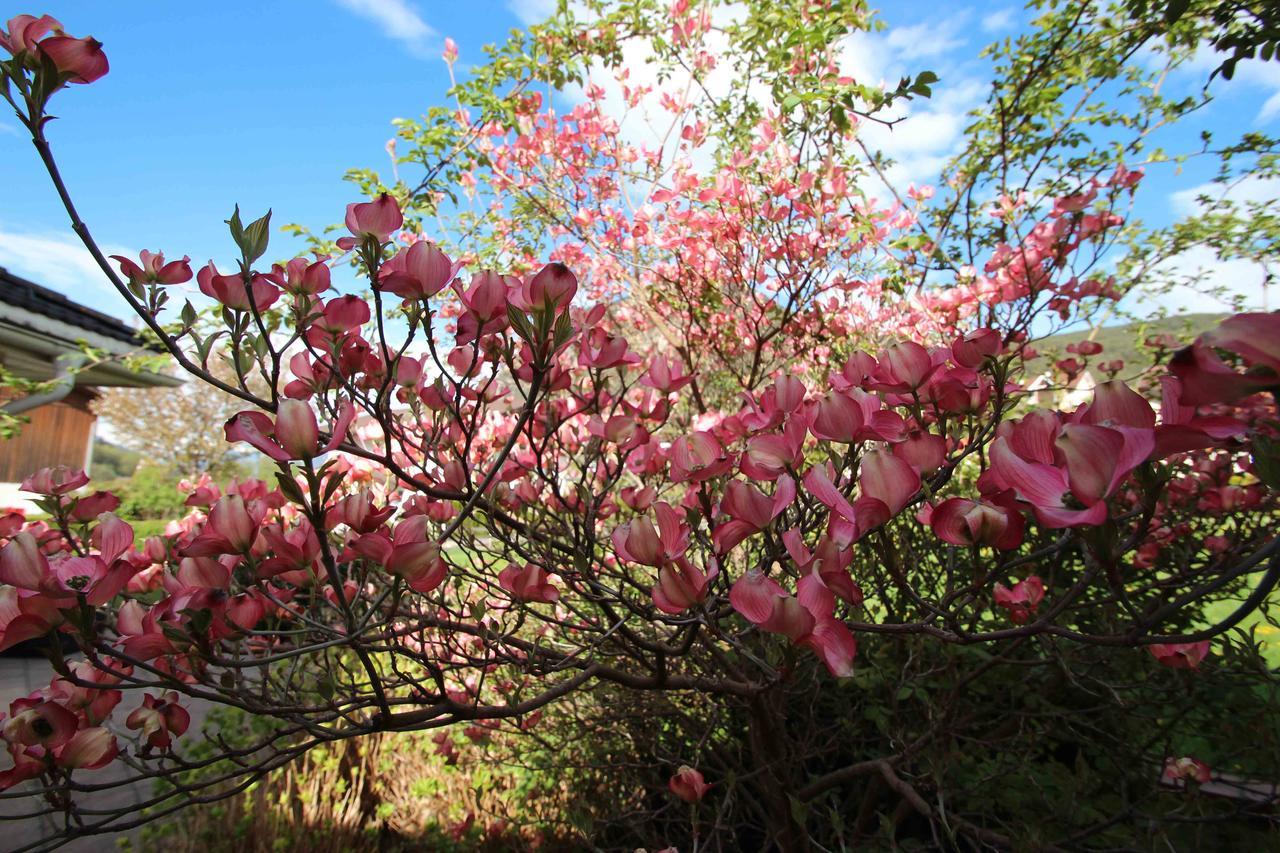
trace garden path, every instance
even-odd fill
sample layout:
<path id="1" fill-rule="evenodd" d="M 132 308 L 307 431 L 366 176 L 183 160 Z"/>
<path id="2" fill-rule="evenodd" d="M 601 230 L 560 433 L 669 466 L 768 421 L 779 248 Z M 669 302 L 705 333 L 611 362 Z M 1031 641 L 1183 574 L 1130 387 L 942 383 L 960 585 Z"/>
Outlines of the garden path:
<path id="1" fill-rule="evenodd" d="M 7 712 L 10 702 L 49 685 L 54 675 L 51 664 L 43 657 L 8 655 L 0 656 L 0 710 Z M 0 800 L 0 850 L 18 850 L 56 832 L 56 815 L 16 820 L 11 816 L 31 810 L 33 804 L 25 798 Z M 139 804 L 150 795 L 152 782 L 143 781 L 81 797 L 80 802 L 90 809 L 110 809 Z M 136 843 L 140 834 L 139 829 L 116 836 L 106 835 L 75 840 L 58 849 L 72 853 L 95 853 L 116 850 L 122 842 Z M 98 771 L 84 771 L 82 779 L 96 784 L 127 778 L 131 771 L 119 762 L 114 762 Z M 210 708 L 208 703 L 186 702 L 192 717 L 192 731 L 199 731 Z M 39 784 L 34 781 L 15 787 L 14 792 Z"/>

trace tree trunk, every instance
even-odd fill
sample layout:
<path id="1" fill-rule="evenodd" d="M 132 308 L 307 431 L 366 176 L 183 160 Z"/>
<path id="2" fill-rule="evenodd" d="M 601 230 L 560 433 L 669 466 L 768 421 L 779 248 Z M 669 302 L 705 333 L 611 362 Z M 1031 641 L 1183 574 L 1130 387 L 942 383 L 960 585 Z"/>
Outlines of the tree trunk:
<path id="1" fill-rule="evenodd" d="M 793 815 L 791 794 L 799 788 L 798 782 L 785 735 L 785 712 L 780 706 L 779 697 L 775 692 L 756 697 L 751 701 L 749 735 L 755 767 L 759 772 L 752 785 L 767 810 L 768 822 L 766 829 L 773 847 L 782 853 L 807 853 L 810 849 L 808 833 Z"/>

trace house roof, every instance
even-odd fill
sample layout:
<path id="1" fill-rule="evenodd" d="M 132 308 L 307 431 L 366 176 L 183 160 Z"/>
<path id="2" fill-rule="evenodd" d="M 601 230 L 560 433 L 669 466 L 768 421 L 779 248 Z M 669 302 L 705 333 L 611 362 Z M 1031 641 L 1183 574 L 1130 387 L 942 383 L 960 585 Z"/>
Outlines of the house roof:
<path id="1" fill-rule="evenodd" d="M 0 266 L 0 302 L 109 338 L 138 346 L 143 343 L 135 330 L 118 319 L 74 302 L 61 294 L 16 275 Z"/>
<path id="2" fill-rule="evenodd" d="M 161 350 L 124 322 L 76 302 L 61 294 L 16 275 L 0 266 L 0 361 L 20 376 L 40 380 L 50 379 L 55 373 L 54 360 L 61 354 L 79 350 L 81 341 L 112 356 L 123 357 L 142 349 Z M 178 385 L 182 382 L 175 377 L 129 369 L 116 358 L 96 364 L 76 374 L 75 384 L 137 387 Z"/>

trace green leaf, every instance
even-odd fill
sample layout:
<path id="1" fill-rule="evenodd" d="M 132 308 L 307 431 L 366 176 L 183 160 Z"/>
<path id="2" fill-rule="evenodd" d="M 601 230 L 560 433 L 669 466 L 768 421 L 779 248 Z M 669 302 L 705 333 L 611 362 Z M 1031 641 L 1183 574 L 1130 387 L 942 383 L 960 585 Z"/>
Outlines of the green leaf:
<path id="1" fill-rule="evenodd" d="M 832 108 L 831 118 L 834 125 L 841 131 L 847 131 L 849 127 L 849 121 L 846 113 L 843 107 L 837 105 Z"/>
<path id="2" fill-rule="evenodd" d="M 264 255 L 269 243 L 269 231 L 272 212 L 269 208 L 266 214 L 248 225 L 244 230 L 245 245 L 241 246 L 242 250 L 250 263 L 251 263 Z"/>
<path id="3" fill-rule="evenodd" d="M 229 226 L 230 233 L 233 240 L 237 246 L 241 246 L 244 239 L 244 230 L 239 209 L 237 204 L 234 208 L 233 213 L 230 219 L 226 221 Z"/>
<path id="4" fill-rule="evenodd" d="M 1164 12 L 1165 21 L 1167 25 L 1172 25 L 1182 18 L 1189 8 L 1190 0 L 1169 0 Z"/>
<path id="5" fill-rule="evenodd" d="M 572 321 L 567 310 L 557 318 L 554 330 L 554 348 L 558 349 L 569 340 L 573 330 Z"/>
<path id="6" fill-rule="evenodd" d="M 1273 490 L 1280 491 L 1280 440 L 1274 439 L 1261 435 L 1256 435 L 1253 440 L 1253 473 L 1266 485 Z"/>
<path id="7" fill-rule="evenodd" d="M 532 344 L 535 340 L 534 330 L 526 314 L 514 305 L 507 304 L 507 313 L 509 321 L 520 337 L 527 342 Z"/>
<path id="8" fill-rule="evenodd" d="M 807 821 L 809 810 L 809 806 L 793 794 L 788 794 L 792 819 L 798 824 L 803 827 Z"/>
<path id="9" fill-rule="evenodd" d="M 305 504 L 305 498 L 295 479 L 285 472 L 281 471 L 276 473 L 276 478 L 282 493 L 294 503 Z"/>
<path id="10" fill-rule="evenodd" d="M 246 263 L 251 264 L 265 253 L 269 240 L 269 226 L 271 214 L 271 209 L 265 215 L 245 226 L 242 221 L 238 205 L 236 205 L 231 217 L 227 222 L 233 241 L 240 250 Z"/>

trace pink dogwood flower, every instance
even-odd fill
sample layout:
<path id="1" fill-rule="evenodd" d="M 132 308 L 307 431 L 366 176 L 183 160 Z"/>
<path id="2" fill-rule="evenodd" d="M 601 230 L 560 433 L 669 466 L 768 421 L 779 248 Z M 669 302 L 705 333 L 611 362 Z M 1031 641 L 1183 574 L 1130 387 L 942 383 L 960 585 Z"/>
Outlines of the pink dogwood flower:
<path id="1" fill-rule="evenodd" d="M 578 363 L 581 367 L 599 370 L 626 367 L 639 363 L 640 359 L 639 355 L 630 351 L 627 340 L 619 335 L 610 333 L 598 325 L 583 334 L 580 342 Z"/>
<path id="2" fill-rule="evenodd" d="M 69 75 L 69 82 L 79 84 L 90 84 L 108 73 L 109 69 L 108 59 L 102 49 L 102 43 L 91 37 L 76 38 L 64 35 L 55 35 L 37 42 L 37 50 L 51 60 L 60 73 Z"/>
<path id="3" fill-rule="evenodd" d="M 67 742 L 75 733 L 79 726 L 79 720 L 76 714 L 57 702 L 45 700 L 36 694 L 18 699 L 11 703 L 9 719 L 5 721 L 2 730 L 3 738 L 10 743 L 25 746 L 39 746 L 51 750 Z"/>
<path id="4" fill-rule="evenodd" d="M 900 441 L 905 431 L 905 423 L 899 413 L 884 409 L 879 397 L 856 388 L 851 388 L 844 390 L 833 390 L 813 406 L 810 430 L 816 438 L 850 444 L 868 441 Z"/>
<path id="5" fill-rule="evenodd" d="M 873 389 L 894 393 L 905 393 L 918 388 L 925 384 L 938 367 L 927 349 L 917 343 L 909 341 L 901 341 L 885 348 L 876 359 L 877 367 L 871 377 Z"/>
<path id="6" fill-rule="evenodd" d="M 122 699 L 122 691 L 113 687 L 120 682 L 122 676 L 130 673 L 133 669 L 126 664 L 115 662 L 109 664 L 109 668 L 121 673 L 121 675 L 96 667 L 90 661 L 82 660 L 68 663 L 69 670 L 75 681 L 101 685 L 97 687 L 84 686 L 67 678 L 57 678 L 50 684 L 50 695 L 71 710 L 83 713 L 92 724 L 105 719 Z"/>
<path id="7" fill-rule="evenodd" d="M 1235 315 L 1224 320 L 1215 330 L 1205 333 L 1191 346 L 1176 353 L 1169 363 L 1170 370 L 1182 381 L 1182 402 L 1192 406 L 1220 402 L 1230 402 L 1260 391 L 1280 389 L 1280 314 L 1260 312 Z M 1242 374 L 1224 362 L 1213 348 L 1234 352 L 1245 361 L 1247 368 Z"/>
<path id="8" fill-rule="evenodd" d="M 314 458 L 334 450 L 346 437 L 347 431 L 355 417 L 355 407 L 348 401 L 341 405 L 330 428 L 330 436 L 327 442 L 321 444 L 318 424 L 310 404 L 302 400 L 284 399 L 278 404 L 277 415 L 274 421 L 267 414 L 257 411 L 242 411 L 227 421 L 224 432 L 230 442 L 243 441 L 248 443 L 274 460 L 281 462 Z"/>
<path id="9" fill-rule="evenodd" d="M 748 440 L 739 467 L 744 475 L 755 480 L 776 480 L 791 470 L 798 468 L 803 463 L 803 449 L 807 428 L 803 418 L 793 417 L 787 423 L 782 432 L 756 435 Z"/>
<path id="10" fill-rule="evenodd" d="M 390 506 L 379 509 L 375 507 L 373 495 L 367 489 L 344 497 L 327 511 L 325 521 L 330 528 L 344 523 L 357 533 L 370 533 L 378 529 L 395 511 L 395 507 Z"/>
<path id="11" fill-rule="evenodd" d="M 641 516 L 614 529 L 611 537 L 615 552 L 623 560 L 659 568 L 681 557 L 689 546 L 691 532 L 680 511 L 665 502 L 657 502 L 651 507 L 659 523 L 656 528 L 648 516 Z"/>
<path id="12" fill-rule="evenodd" d="M 352 236 L 340 238 L 336 243 L 342 250 L 349 250 L 357 247 L 365 240 L 372 240 L 380 245 L 387 242 L 392 234 L 403 226 L 403 215 L 396 199 L 387 193 L 383 193 L 371 202 L 347 204 L 345 223 Z"/>
<path id="13" fill-rule="evenodd" d="M 198 535 L 183 550 L 186 555 L 199 557 L 229 554 L 244 554 L 249 552 L 255 542 L 266 508 L 258 502 L 248 503 L 239 494 L 228 494 L 218 499 L 209 511 L 205 524 Z"/>
<path id="14" fill-rule="evenodd" d="M 27 14 L 20 14 L 8 20 L 5 30 L 0 30 L 0 46 L 14 56 L 29 53 L 35 50 L 39 41 L 52 32 L 61 32 L 62 26 L 58 20 L 48 15 L 37 17 Z"/>
<path id="15" fill-rule="evenodd" d="M 140 253 L 140 264 L 126 257 L 112 254 L 111 258 L 117 261 L 123 274 L 131 284 L 154 284 L 169 285 L 183 283 L 191 280 L 194 274 L 189 264 L 190 258 L 186 255 L 182 259 L 166 263 L 163 252 L 153 253 L 143 249 Z"/>
<path id="16" fill-rule="evenodd" d="M 120 638 L 124 653 L 130 657 L 140 660 L 151 660 L 160 656 L 174 653 L 176 649 L 164 631 L 164 608 L 160 603 L 148 609 L 135 599 L 130 599 L 121 605 L 116 614 L 116 632 Z"/>
<path id="17" fill-rule="evenodd" d="M 186 732 L 190 724 L 190 713 L 179 704 L 179 695 L 174 691 L 167 691 L 158 697 L 150 693 L 144 694 L 143 704 L 130 713 L 127 718 L 125 724 L 129 729 L 140 730 L 146 741 L 147 746 L 159 749 L 169 749 L 173 736 L 181 736 Z"/>
<path id="18" fill-rule="evenodd" d="M 650 360 L 648 371 L 640 378 L 640 384 L 650 387 L 663 394 L 668 394 L 679 390 L 692 382 L 693 377 L 686 373 L 684 365 L 678 360 L 671 360 L 664 354 L 658 354 Z"/>
<path id="19" fill-rule="evenodd" d="M 402 577 L 411 589 L 423 594 L 433 591 L 444 581 L 449 567 L 442 558 L 439 544 L 429 537 L 429 519 L 423 515 L 413 515 L 399 522 L 392 533 L 376 532 L 362 535 L 351 544 L 354 551 L 379 563 L 390 573 Z"/>
<path id="20" fill-rule="evenodd" d="M 679 614 L 705 599 L 710 583 L 718 572 L 714 564 L 709 572 L 705 572 L 689 563 L 685 558 L 681 557 L 660 568 L 657 582 L 651 591 L 651 597 L 655 605 L 660 611 L 672 615 Z"/>
<path id="21" fill-rule="evenodd" d="M 424 240 L 415 243 L 383 263 L 379 270 L 379 288 L 399 296 L 406 301 L 424 300 L 437 294 L 455 279 L 462 266 L 461 262 L 455 263 L 432 242 Z"/>
<path id="22" fill-rule="evenodd" d="M 698 483 L 727 474 L 733 466 L 734 456 L 726 450 L 719 440 L 711 432 L 699 431 L 676 439 L 670 450 L 671 465 L 670 476 L 673 483 L 689 482 Z"/>
<path id="23" fill-rule="evenodd" d="M 20 485 L 22 491 L 45 495 L 62 495 L 80 489 L 89 482 L 89 476 L 82 470 L 63 465 L 50 468 L 44 468 L 24 479 Z"/>
<path id="24" fill-rule="evenodd" d="M 1020 498 L 1031 504 L 1041 524 L 1053 528 L 1103 524 L 1108 516 L 1106 501 L 1132 471 L 1149 457 L 1154 449 L 1154 430 L 1128 427 L 1115 428 L 1079 423 L 1061 424 L 1055 413 L 1037 412 L 1010 426 L 1001 425 L 1000 433 L 992 445 L 990 454 L 993 476 L 1002 487 L 1012 488 Z"/>
<path id="25" fill-rule="evenodd" d="M 928 521 L 933 531 L 941 540 L 957 546 L 987 545 L 1002 550 L 1016 549 L 1023 541 L 1025 525 L 1023 517 L 1007 493 L 984 500 L 973 500 L 957 497 L 948 498 L 932 509 Z"/>
<path id="26" fill-rule="evenodd" d="M 703 774 L 697 770 L 686 765 L 680 767 L 670 779 L 668 783 L 669 790 L 675 795 L 686 802 L 693 803 L 700 801 L 705 795 L 712 785 L 705 782 Z"/>
<path id="27" fill-rule="evenodd" d="M 6 584 L 0 586 L 0 652 L 18 643 L 46 635 L 61 623 L 63 617 L 59 611 L 59 601 L 41 594 Z"/>
<path id="28" fill-rule="evenodd" d="M 849 571 L 853 557 L 852 548 L 842 547 L 837 541 L 829 536 L 823 536 L 812 552 L 804 544 L 799 530 L 791 529 L 783 534 L 782 539 L 788 554 L 802 574 L 816 574 L 823 585 L 837 596 L 852 605 L 861 605 L 864 597 L 861 589 L 851 576 Z"/>
<path id="29" fill-rule="evenodd" d="M 540 566 L 530 563 L 522 567 L 508 565 L 499 575 L 499 586 L 510 593 L 517 601 L 550 603 L 559 600 L 560 592 L 551 582 L 552 575 Z"/>
<path id="30" fill-rule="evenodd" d="M 994 598 L 996 605 L 1006 610 L 1012 623 L 1020 625 L 1025 624 L 1035 612 L 1044 597 L 1044 582 L 1036 575 L 1031 575 L 1015 584 L 1011 589 L 997 582 L 994 588 Z"/>
<path id="31" fill-rule="evenodd" d="M 803 481 L 805 487 L 816 499 L 831 511 L 830 531 L 845 544 L 855 541 L 867 532 L 888 520 L 886 507 L 878 499 L 860 498 L 853 504 L 842 494 L 833 481 L 833 475 L 829 462 L 812 467 L 806 474 Z"/>
<path id="32" fill-rule="evenodd" d="M 724 495 L 721 499 L 720 509 L 731 518 L 717 527 L 712 534 L 717 553 L 726 554 L 749 536 L 765 528 L 793 502 L 796 496 L 796 484 L 792 478 L 785 475 L 779 478 L 773 497 L 766 495 L 757 486 L 737 480 L 732 480 L 726 485 Z"/>
<path id="33" fill-rule="evenodd" d="M 541 270 L 522 279 L 519 287 L 512 295 L 511 303 L 526 311 L 556 311 L 568 305 L 577 291 L 578 285 L 577 277 L 562 263 L 552 263 L 544 266 Z"/>
<path id="34" fill-rule="evenodd" d="M 763 630 L 784 635 L 795 644 L 808 646 L 816 652 L 834 676 L 845 677 L 852 674 L 852 664 L 856 651 L 856 641 L 849 628 L 834 617 L 835 597 L 815 573 L 800 579 L 797 596 L 792 596 L 776 581 L 756 569 L 751 569 L 736 581 L 730 591 L 730 603 L 739 614 Z"/>
<path id="35" fill-rule="evenodd" d="M 1193 781 L 1199 784 L 1206 784 L 1212 779 L 1211 770 L 1208 765 L 1201 761 L 1192 757 L 1185 756 L 1180 758 L 1168 758 L 1165 763 L 1160 780 L 1167 784 L 1178 784 Z"/>
<path id="36" fill-rule="evenodd" d="M 79 730 L 65 743 L 53 751 L 54 761 L 57 766 L 67 769 L 100 769 L 114 760 L 119 753 L 118 744 L 114 735 L 104 727 L 92 727 Z"/>
<path id="37" fill-rule="evenodd" d="M 1204 640 L 1199 642 L 1187 643 L 1155 644 L 1147 646 L 1149 653 L 1161 664 L 1170 668 L 1194 670 L 1199 668 L 1200 663 L 1208 654 L 1210 647 L 1210 641 Z"/>
<path id="38" fill-rule="evenodd" d="M 290 259 L 284 266 L 273 265 L 271 273 L 264 275 L 292 296 L 315 296 L 331 288 L 331 271 L 325 259 L 312 260 L 302 257 Z"/>
<path id="39" fill-rule="evenodd" d="M 50 562 L 40 550 L 34 538 L 27 531 L 14 536 L 0 551 L 0 581 L 18 588 L 40 593 L 56 599 L 71 599 L 82 594 L 90 605 L 99 606 L 109 601 L 121 592 L 138 568 L 129 561 L 118 559 L 118 554 L 107 554 L 111 560 L 98 555 L 75 556 L 61 555 Z M 127 542 L 132 545 L 132 531 L 130 527 Z"/>
<path id="40" fill-rule="evenodd" d="M 1182 383 L 1180 379 L 1172 375 L 1160 377 L 1162 393 L 1160 409 L 1160 423 L 1156 428 L 1154 458 L 1164 458 L 1173 454 L 1215 446 L 1224 441 L 1244 434 L 1247 430 L 1246 424 L 1236 418 L 1220 415 L 1200 415 L 1195 406 L 1183 404 Z"/>
<path id="41" fill-rule="evenodd" d="M 247 289 L 242 275 L 238 274 L 224 275 L 219 272 L 213 262 L 209 261 L 196 275 L 198 286 L 203 293 L 230 309 L 244 311 L 255 309 L 260 312 L 269 308 L 279 299 L 281 291 L 268 276 L 253 274 Z"/>
<path id="42" fill-rule="evenodd" d="M 993 329 L 983 328 L 968 333 L 958 338 L 952 343 L 951 350 L 952 359 L 960 366 L 971 368 L 979 368 L 990 358 L 999 353 L 1003 342 L 1000 333 Z"/>

